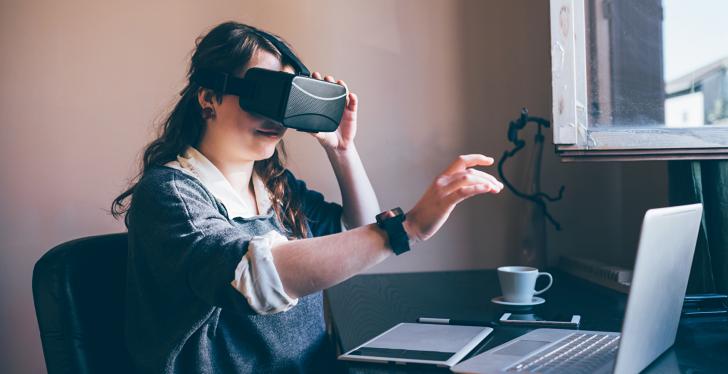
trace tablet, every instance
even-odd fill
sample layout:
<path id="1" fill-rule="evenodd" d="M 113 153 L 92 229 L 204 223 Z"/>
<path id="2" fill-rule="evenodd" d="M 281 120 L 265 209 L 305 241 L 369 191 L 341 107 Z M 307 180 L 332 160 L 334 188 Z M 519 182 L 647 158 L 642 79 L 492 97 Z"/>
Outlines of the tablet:
<path id="1" fill-rule="evenodd" d="M 492 328 L 480 326 L 467 326 L 415 323 L 400 323 L 363 344 L 340 356 L 340 360 L 404 364 L 410 363 L 435 365 L 443 367 L 451 367 L 461 360 L 492 332 Z"/>

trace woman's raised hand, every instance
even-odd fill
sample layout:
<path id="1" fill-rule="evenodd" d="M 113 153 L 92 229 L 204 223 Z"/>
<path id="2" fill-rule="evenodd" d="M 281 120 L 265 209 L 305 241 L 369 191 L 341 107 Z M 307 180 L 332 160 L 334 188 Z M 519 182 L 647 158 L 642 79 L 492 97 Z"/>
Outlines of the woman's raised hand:
<path id="1" fill-rule="evenodd" d="M 357 118 L 358 98 L 356 94 L 349 92 L 347 98 L 347 103 L 338 128 L 335 132 L 323 133 L 313 133 L 312 135 L 319 140 L 320 144 L 324 147 L 332 150 L 343 151 L 347 149 L 352 144 L 356 134 L 357 124 Z M 348 88 L 345 82 L 341 80 L 336 80 L 331 76 L 327 76 L 323 77 L 319 72 L 314 72 L 312 75 L 313 78 L 326 81 L 332 83 L 336 83 Z"/>
<path id="2" fill-rule="evenodd" d="M 456 205 L 464 200 L 479 194 L 492 193 L 499 193 L 504 185 L 494 177 L 473 167 L 478 166 L 489 166 L 494 163 L 494 159 L 480 154 L 460 155 L 442 174 L 437 177 L 418 202 L 406 215 L 404 226 L 410 238 L 416 241 L 426 240 L 436 233 L 445 222 Z"/>

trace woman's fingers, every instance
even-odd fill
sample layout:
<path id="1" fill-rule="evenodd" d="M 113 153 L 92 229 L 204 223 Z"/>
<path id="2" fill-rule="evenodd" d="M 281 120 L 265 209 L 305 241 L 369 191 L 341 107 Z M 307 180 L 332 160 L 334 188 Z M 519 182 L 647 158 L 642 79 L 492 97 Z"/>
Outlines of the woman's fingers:
<path id="1" fill-rule="evenodd" d="M 468 155 L 461 155 L 442 173 L 448 175 L 475 166 L 489 166 L 494 163 L 494 159 L 481 154 L 470 154 Z"/>
<path id="2" fill-rule="evenodd" d="M 464 200 L 479 194 L 482 194 L 494 191 L 490 185 L 477 184 L 479 185 L 473 185 L 465 186 L 460 188 L 454 192 L 447 196 L 446 200 L 449 205 L 454 205 L 458 204 Z M 495 193 L 499 193 L 499 190 L 494 192 Z"/>
<path id="3" fill-rule="evenodd" d="M 347 91 L 348 91 L 348 87 L 345 81 L 341 80 L 335 80 L 333 76 L 329 75 L 326 76 L 322 78 L 322 74 L 318 72 L 313 72 L 311 77 L 319 80 L 323 80 L 331 83 L 335 83 L 344 86 Z"/>
<path id="4" fill-rule="evenodd" d="M 358 103 L 358 96 L 354 93 L 349 93 L 348 97 L 347 98 L 348 104 L 347 102 L 347 107 L 350 111 L 355 112 L 357 111 Z"/>
<path id="5" fill-rule="evenodd" d="M 346 102 L 346 107 L 351 111 L 356 111 L 357 109 L 358 99 L 356 95 L 355 94 L 348 91 L 348 87 L 345 81 L 341 80 L 336 80 L 336 84 L 338 84 L 344 87 L 348 93 L 347 99 Z"/>
<path id="6" fill-rule="evenodd" d="M 489 180 L 501 189 L 505 186 L 493 176 L 480 170 L 479 170 L 471 168 L 466 170 L 469 171 L 467 172 L 473 173 Z"/>
<path id="7" fill-rule="evenodd" d="M 329 75 L 326 76 L 322 78 L 322 74 L 318 72 L 313 72 L 311 77 L 319 80 L 323 80 L 331 83 L 335 83 L 344 85 L 346 88 L 346 85 L 342 80 L 336 81 L 333 76 Z"/>
<path id="8" fill-rule="evenodd" d="M 336 83 L 343 86 L 348 92 L 348 87 L 346 83 L 342 80 L 337 80 Z"/>
<path id="9" fill-rule="evenodd" d="M 464 187 L 476 186 L 480 185 L 488 187 L 488 192 L 492 191 L 498 193 L 502 188 L 502 184 L 491 176 L 481 171 L 469 169 L 469 170 L 458 172 L 450 176 L 443 176 L 439 182 L 441 186 L 441 190 L 442 196 L 449 196 Z"/>

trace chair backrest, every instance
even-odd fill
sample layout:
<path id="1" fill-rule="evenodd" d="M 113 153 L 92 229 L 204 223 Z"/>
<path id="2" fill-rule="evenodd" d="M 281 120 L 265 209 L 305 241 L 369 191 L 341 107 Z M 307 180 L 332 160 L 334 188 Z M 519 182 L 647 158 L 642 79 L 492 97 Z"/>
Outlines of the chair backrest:
<path id="1" fill-rule="evenodd" d="M 121 233 L 82 238 L 59 245 L 48 251 L 35 265 L 33 273 L 33 295 L 47 369 L 50 374 L 63 373 L 129 373 L 133 372 L 125 344 L 124 329 L 127 247 L 127 233 Z"/>

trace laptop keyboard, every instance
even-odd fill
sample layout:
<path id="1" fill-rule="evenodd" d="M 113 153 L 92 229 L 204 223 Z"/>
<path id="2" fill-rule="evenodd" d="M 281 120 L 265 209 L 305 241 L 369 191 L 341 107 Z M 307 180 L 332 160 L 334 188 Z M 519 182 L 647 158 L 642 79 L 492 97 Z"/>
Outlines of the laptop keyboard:
<path id="1" fill-rule="evenodd" d="M 556 345 L 538 354 L 521 361 L 505 370 L 509 372 L 568 373 L 590 373 L 607 362 L 616 358 L 616 354 L 619 344 L 619 335 L 611 335 L 580 333 L 576 333 L 569 336 Z"/>

